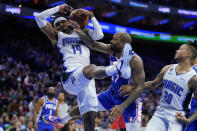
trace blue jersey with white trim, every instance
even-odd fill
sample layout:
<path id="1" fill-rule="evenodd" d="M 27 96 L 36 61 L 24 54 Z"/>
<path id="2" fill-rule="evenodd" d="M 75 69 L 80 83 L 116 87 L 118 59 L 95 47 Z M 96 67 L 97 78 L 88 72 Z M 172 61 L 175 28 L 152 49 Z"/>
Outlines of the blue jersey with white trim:
<path id="1" fill-rule="evenodd" d="M 197 102 L 195 98 L 193 98 L 191 102 L 191 114 L 193 114 L 197 108 Z M 197 74 L 197 63 L 193 68 L 196 72 Z"/>
<path id="2" fill-rule="evenodd" d="M 46 97 L 48 96 L 44 96 L 44 105 L 43 103 L 42 107 L 39 112 L 38 117 L 38 123 L 46 123 L 44 122 L 42 117 L 44 116 L 42 115 L 46 115 L 55 116 L 55 114 L 57 106 L 57 99 L 55 98 L 53 98 L 53 101 L 51 101 Z"/>
<path id="3" fill-rule="evenodd" d="M 129 97 L 124 97 L 118 94 L 120 93 L 118 91 L 122 85 L 126 85 L 128 84 L 132 85 L 134 82 L 133 83 L 133 79 L 132 75 L 129 79 L 125 79 L 123 78 L 119 75 L 115 75 L 113 76 L 112 77 L 111 82 L 111 86 L 109 90 L 110 90 L 111 94 L 112 95 L 114 99 L 119 100 L 122 102 L 123 101 L 127 99 Z M 118 61 L 118 59 L 116 58 L 114 54 L 113 53 L 110 57 L 110 64 L 112 65 L 117 63 Z M 132 56 L 135 55 L 137 55 L 133 50 L 132 52 Z"/>
<path id="4" fill-rule="evenodd" d="M 189 80 L 197 73 L 192 69 L 190 69 L 190 71 L 181 74 L 177 74 L 176 71 L 177 64 L 175 64 L 171 66 L 164 75 L 163 80 L 163 87 L 162 96 L 160 102 L 160 107 L 168 109 L 171 109 L 181 111 L 189 111 L 187 110 L 191 108 L 191 100 L 192 92 L 189 90 L 188 85 Z"/>

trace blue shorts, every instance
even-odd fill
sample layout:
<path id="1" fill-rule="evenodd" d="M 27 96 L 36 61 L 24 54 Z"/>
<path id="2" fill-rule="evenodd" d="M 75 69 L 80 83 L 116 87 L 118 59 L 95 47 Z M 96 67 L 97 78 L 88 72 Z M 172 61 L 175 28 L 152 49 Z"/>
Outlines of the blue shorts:
<path id="1" fill-rule="evenodd" d="M 125 109 L 123 113 L 123 117 L 125 122 L 129 122 L 134 123 L 136 120 L 141 121 L 142 107 L 142 100 L 141 98 L 137 98 L 135 102 L 130 105 Z M 106 110 L 110 110 L 113 106 L 118 105 L 124 102 L 124 100 L 121 100 L 112 96 L 110 90 L 107 90 L 103 92 L 98 95 L 98 99 L 99 101 L 103 106 Z"/>
<path id="2" fill-rule="evenodd" d="M 194 121 L 190 124 L 187 126 L 185 131 L 197 131 L 197 120 Z M 197 103 L 194 97 L 191 102 L 191 115 L 194 113 L 197 108 Z"/>
<path id="3" fill-rule="evenodd" d="M 52 124 L 48 124 L 40 122 L 36 125 L 38 125 L 38 130 L 36 131 L 54 131 L 54 125 Z"/>
<path id="4" fill-rule="evenodd" d="M 187 126 L 185 131 L 197 131 L 197 120 L 194 121 L 190 124 Z"/>

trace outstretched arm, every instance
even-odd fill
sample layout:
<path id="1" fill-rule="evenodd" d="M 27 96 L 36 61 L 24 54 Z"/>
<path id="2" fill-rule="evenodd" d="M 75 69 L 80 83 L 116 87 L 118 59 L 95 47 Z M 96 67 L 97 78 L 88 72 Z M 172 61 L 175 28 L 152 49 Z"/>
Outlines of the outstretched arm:
<path id="1" fill-rule="evenodd" d="M 50 16 L 60 11 L 63 12 L 64 12 L 65 9 L 69 9 L 67 7 L 69 6 L 66 4 L 64 4 L 53 8 L 48 9 L 42 12 L 35 16 L 36 22 L 40 29 L 51 41 L 53 45 L 55 45 L 57 41 L 58 37 L 58 31 L 54 28 L 52 26 L 46 19 Z"/>
<path id="2" fill-rule="evenodd" d="M 194 113 L 188 118 L 187 118 L 182 114 L 177 112 L 176 115 L 176 117 L 179 123 L 186 125 L 190 124 L 192 122 L 197 119 L 197 108 Z M 193 91 L 195 99 L 197 100 L 197 75 L 195 75 L 195 77 L 194 75 L 188 83 L 188 88 Z"/>
<path id="3" fill-rule="evenodd" d="M 155 79 L 156 80 L 150 81 L 145 82 L 144 87 L 145 85 L 145 90 L 150 90 L 154 89 L 159 86 L 162 82 L 163 78 L 164 75 L 171 66 L 172 65 L 168 65 L 164 67 L 160 72 Z"/>
<path id="4" fill-rule="evenodd" d="M 110 44 L 107 44 L 100 42 L 95 41 L 89 37 L 86 33 L 81 30 L 75 30 L 75 31 L 79 36 L 80 38 L 86 46 L 88 46 L 90 49 L 101 52 L 105 54 L 110 54 Z"/>
<path id="5" fill-rule="evenodd" d="M 121 115 L 125 109 L 126 108 L 138 98 L 143 91 L 144 89 L 145 74 L 144 71 L 143 63 L 142 59 L 138 56 L 133 56 L 132 60 L 130 62 L 130 66 L 132 71 L 132 75 L 134 78 L 134 84 L 136 87 L 129 95 L 129 97 L 121 104 L 112 108 L 112 114 L 113 118 L 117 118 L 116 117 Z"/>
<path id="6" fill-rule="evenodd" d="M 148 81 L 144 83 L 144 89 L 146 90 L 150 90 L 154 89 L 159 86 L 162 82 L 163 78 L 164 75 L 171 65 L 168 65 L 164 67 L 155 79 L 156 80 L 150 81 Z M 134 86 L 128 85 L 122 85 L 119 90 L 119 94 L 123 96 L 129 96 L 130 93 L 133 92 L 136 87 L 134 84 Z"/>
<path id="7" fill-rule="evenodd" d="M 104 36 L 103 31 L 102 33 L 102 29 L 100 25 L 92 12 L 82 9 L 80 9 L 81 12 L 77 15 L 83 14 L 87 15 L 89 18 L 89 20 L 90 18 L 94 28 L 94 30 L 92 30 L 88 29 L 88 35 L 94 40 L 99 40 L 103 38 Z"/>
<path id="8" fill-rule="evenodd" d="M 91 19 L 94 29 L 95 30 L 89 30 L 88 33 L 90 37 L 94 40 L 99 40 L 103 38 L 104 36 L 103 31 L 102 33 L 102 29 L 96 18 L 95 18 L 93 14 L 90 16 L 90 20 Z"/>

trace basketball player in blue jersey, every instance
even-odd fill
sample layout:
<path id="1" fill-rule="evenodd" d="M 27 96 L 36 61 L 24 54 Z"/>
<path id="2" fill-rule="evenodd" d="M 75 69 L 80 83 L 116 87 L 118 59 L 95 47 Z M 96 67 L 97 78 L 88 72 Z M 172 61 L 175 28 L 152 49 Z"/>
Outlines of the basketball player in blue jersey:
<path id="1" fill-rule="evenodd" d="M 47 96 L 42 96 L 44 97 L 40 98 L 36 106 L 34 113 L 34 120 L 35 128 L 34 126 L 35 131 L 54 131 L 54 125 L 52 124 L 46 124 L 43 120 L 43 116 L 46 115 L 57 116 L 59 103 L 57 99 L 55 97 L 55 91 L 54 87 L 49 87 L 48 89 Z"/>
<path id="2" fill-rule="evenodd" d="M 58 47 L 61 54 L 62 54 L 64 63 L 63 64 L 65 70 L 61 78 L 62 84 L 65 90 L 69 93 L 77 96 L 77 100 L 79 107 L 80 114 L 82 115 L 84 124 L 85 131 L 94 130 L 96 113 L 97 109 L 98 103 L 95 86 L 94 79 L 102 79 L 108 76 L 111 76 L 116 74 L 120 74 L 123 78 L 128 79 L 131 74 L 131 70 L 129 66 L 129 62 L 132 56 L 131 54 L 132 50 L 130 44 L 125 44 L 122 52 L 120 61 L 115 65 L 110 66 L 106 67 L 99 67 L 90 63 L 90 51 L 88 47 L 83 43 L 77 33 L 73 29 L 81 30 L 81 27 L 75 22 L 70 20 L 66 20 L 66 18 L 62 17 L 58 17 L 54 22 L 54 28 L 50 23 L 46 21 L 46 18 L 58 12 L 64 12 L 68 5 L 64 4 L 44 11 L 35 16 L 36 17 L 36 21 L 38 25 L 41 30 L 51 41 L 53 45 Z M 75 16 L 83 14 L 87 14 L 90 18 L 94 26 L 94 30 L 89 30 L 86 32 L 93 40 L 97 40 L 103 37 L 103 33 L 101 28 L 98 22 L 94 16 L 86 11 L 82 10 L 78 10 L 80 12 L 72 11 L 70 16 L 72 16 L 73 12 L 79 13 Z M 56 124 L 57 120 L 52 117 L 46 115 L 43 119 L 49 123 L 53 123 L 56 126 L 62 127 L 61 123 Z M 108 46 L 106 50 L 110 53 L 110 47 Z"/>
<path id="3" fill-rule="evenodd" d="M 132 76 L 128 78 L 123 78 L 120 74 L 114 75 L 112 77 L 112 82 L 111 87 L 107 90 L 98 95 L 99 104 L 98 105 L 98 111 L 103 111 L 110 110 L 113 106 L 122 104 L 129 97 L 123 97 L 119 95 L 118 91 L 122 84 L 123 85 L 128 84 L 135 85 L 136 89 L 132 95 L 133 100 L 132 100 L 130 105 L 124 110 L 124 108 L 122 112 L 123 112 L 124 120 L 126 124 L 126 129 L 129 131 L 135 131 L 139 130 L 140 126 L 141 119 L 141 115 L 142 99 L 138 98 L 140 94 L 143 90 L 143 87 L 145 76 L 144 72 L 142 59 L 133 51 L 132 52 L 131 51 L 132 57 L 129 63 L 130 67 L 132 71 L 131 74 Z M 93 41 L 84 33 L 80 31 L 77 31 L 77 32 L 84 43 L 89 46 L 89 48 L 93 49 L 93 50 L 102 52 L 106 54 L 110 54 L 111 52 L 111 56 L 110 61 L 111 65 L 116 65 L 118 61 L 119 61 L 124 47 L 126 43 L 131 43 L 131 38 L 129 34 L 120 32 L 115 34 L 110 42 L 110 44 L 105 44 L 100 42 L 94 41 Z M 64 123 L 66 123 L 69 119 L 80 116 L 79 115 L 79 109 L 76 108 L 70 112 L 68 116 L 65 117 Z M 108 48 L 110 48 L 110 52 L 108 52 Z"/>
<path id="4" fill-rule="evenodd" d="M 146 126 L 146 131 L 181 131 L 185 129 L 186 125 L 197 119 L 197 109 L 194 114 L 188 118 L 185 117 L 185 115 L 188 116 L 189 110 L 191 107 L 190 105 L 192 93 L 194 93 L 195 98 L 197 99 L 197 76 L 195 70 L 191 68 L 193 66 L 192 62 L 197 55 L 196 47 L 197 45 L 191 44 L 183 44 L 176 52 L 175 56 L 175 60 L 177 60 L 178 64 L 168 65 L 164 67 L 156 78 L 155 80 L 151 81 L 145 82 L 145 89 L 153 89 L 157 87 L 159 85 L 163 83 L 163 89 L 160 104 L 157 108 L 155 113 L 152 118 L 149 122 L 147 128 Z"/>
<path id="5" fill-rule="evenodd" d="M 195 120 L 188 125 L 187 126 L 185 131 L 196 131 L 197 129 L 197 119 Z M 194 94 L 191 101 L 191 110 L 190 115 L 193 115 L 195 112 L 197 108 L 197 102 L 194 96 Z"/>

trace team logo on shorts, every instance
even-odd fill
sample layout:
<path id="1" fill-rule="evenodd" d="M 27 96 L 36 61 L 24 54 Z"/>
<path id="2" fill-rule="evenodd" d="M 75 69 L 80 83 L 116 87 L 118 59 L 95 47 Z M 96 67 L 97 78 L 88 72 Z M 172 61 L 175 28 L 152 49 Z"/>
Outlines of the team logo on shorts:
<path id="1" fill-rule="evenodd" d="M 75 85 L 76 78 L 73 76 L 72 75 L 71 80 L 73 85 Z"/>
<path id="2" fill-rule="evenodd" d="M 129 55 L 133 55 L 132 50 L 129 50 Z"/>
<path id="3" fill-rule="evenodd" d="M 129 117 L 129 121 L 130 123 L 134 123 L 135 122 L 133 118 L 134 117 Z"/>

